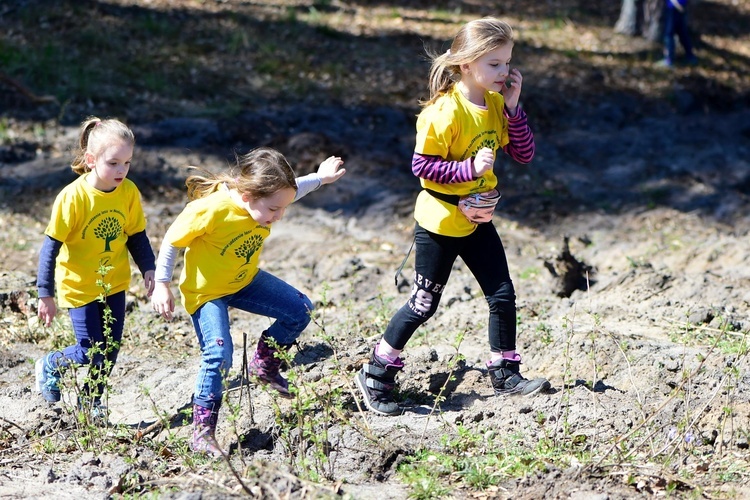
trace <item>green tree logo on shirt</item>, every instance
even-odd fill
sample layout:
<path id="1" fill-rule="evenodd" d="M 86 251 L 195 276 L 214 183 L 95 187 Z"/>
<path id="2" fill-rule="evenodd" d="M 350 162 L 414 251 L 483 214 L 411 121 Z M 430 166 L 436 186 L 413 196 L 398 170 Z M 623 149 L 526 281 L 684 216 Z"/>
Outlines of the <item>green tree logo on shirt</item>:
<path id="1" fill-rule="evenodd" d="M 104 252 L 111 252 L 110 244 L 119 237 L 122 232 L 122 227 L 119 221 L 113 217 L 107 217 L 102 219 L 94 230 L 94 234 L 96 237 L 105 241 L 105 245 Z"/>
<path id="2" fill-rule="evenodd" d="M 243 265 L 248 264 L 253 255 L 256 253 L 261 246 L 263 242 L 263 238 L 258 234 L 252 236 L 243 242 L 235 251 L 235 255 L 240 258 L 246 259 Z"/>
<path id="3" fill-rule="evenodd" d="M 485 148 L 485 147 L 490 149 L 495 150 L 496 142 L 494 139 L 484 139 L 476 148 L 473 153 L 472 157 L 476 157 L 477 154 L 480 149 Z"/>

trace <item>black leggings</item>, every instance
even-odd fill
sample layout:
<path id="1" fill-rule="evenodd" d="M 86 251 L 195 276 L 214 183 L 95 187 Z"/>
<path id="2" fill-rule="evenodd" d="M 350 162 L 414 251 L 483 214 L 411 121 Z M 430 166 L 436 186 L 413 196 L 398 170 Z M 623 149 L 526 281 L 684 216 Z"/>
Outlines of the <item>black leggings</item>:
<path id="1" fill-rule="evenodd" d="M 407 302 L 392 318 L 384 334 L 385 341 L 393 348 L 402 350 L 417 328 L 428 320 L 435 313 L 456 258 L 460 256 L 478 282 L 489 305 L 488 333 L 491 352 L 516 350 L 516 315 L 514 287 L 510 278 L 506 256 L 501 240 L 493 224 L 489 222 L 478 225 L 473 234 L 463 237 L 448 237 L 429 232 L 417 224 L 415 231 L 415 276 L 411 294 Z"/>

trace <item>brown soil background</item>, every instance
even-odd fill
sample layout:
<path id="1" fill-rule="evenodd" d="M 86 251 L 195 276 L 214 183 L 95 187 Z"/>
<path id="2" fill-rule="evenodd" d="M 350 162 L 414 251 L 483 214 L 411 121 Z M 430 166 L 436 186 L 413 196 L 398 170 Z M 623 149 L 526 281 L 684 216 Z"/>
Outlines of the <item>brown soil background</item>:
<path id="1" fill-rule="evenodd" d="M 519 456 L 520 473 L 498 468 L 493 486 L 472 489 L 460 474 L 442 476 L 453 498 L 750 498 L 750 413 L 747 339 L 750 298 L 750 199 L 750 113 L 747 109 L 750 59 L 750 5 L 745 1 L 700 1 L 692 14 L 701 65 L 665 71 L 653 67 L 659 47 L 612 33 L 619 2 L 494 2 L 220 1 L 115 0 L 78 2 L 10 1 L 0 7 L 5 74 L 36 95 L 53 95 L 57 102 L 36 102 L 6 79 L 0 81 L 0 263 L 0 496 L 7 498 L 106 498 L 110 497 L 217 498 L 251 495 L 264 498 L 405 498 L 416 491 L 395 470 L 421 450 L 446 451 L 446 442 L 462 443 L 466 455 Z M 79 124 L 88 114 L 119 116 L 133 127 L 139 140 L 131 176 L 143 192 L 153 247 L 186 201 L 182 185 L 188 164 L 220 169 L 238 152 L 264 143 L 281 149 L 302 175 L 331 153 L 343 156 L 348 172 L 341 181 L 312 194 L 290 209 L 265 246 L 262 267 L 305 291 L 318 305 L 316 321 L 301 337 L 292 370 L 307 397 L 315 387 L 318 404 L 304 412 L 256 387 L 229 393 L 238 412 L 223 408 L 217 437 L 230 453 L 230 463 L 191 459 L 183 450 L 189 424 L 145 433 L 141 431 L 190 403 L 199 357 L 195 334 L 183 309 L 170 324 L 155 317 L 135 273 L 123 349 L 113 377 L 109 406 L 114 427 L 87 448 L 74 438 L 82 433 L 65 403 L 50 407 L 33 391 L 33 360 L 70 336 L 64 313 L 47 331 L 36 322 L 34 288 L 37 254 L 53 197 L 73 177 L 67 167 Z M 514 59 L 525 75 L 523 99 L 537 138 L 537 158 L 528 168 L 498 160 L 504 198 L 493 220 L 504 241 L 518 297 L 519 345 L 526 375 L 550 378 L 554 392 L 530 399 L 494 399 L 483 368 L 486 355 L 486 304 L 470 272 L 458 261 L 438 313 L 407 346 L 399 394 L 406 411 L 399 417 L 380 417 L 359 410 L 351 379 L 409 290 L 407 281 L 394 286 L 394 273 L 409 247 L 413 223 L 410 211 L 419 186 L 409 171 L 417 103 L 427 87 L 423 46 L 441 47 L 462 22 L 488 13 L 506 18 L 518 29 Z M 161 67 L 172 79 L 162 95 L 149 92 L 141 78 L 127 75 L 94 85 L 91 96 L 70 91 L 71 73 L 49 80 L 12 62 L 10 46 L 35 46 L 44 35 L 54 37 L 65 54 L 81 51 L 84 61 L 98 56 L 73 40 L 86 23 L 122 42 L 123 56 Z M 293 428 L 302 413 L 327 432 L 328 461 L 319 468 L 298 463 L 307 442 L 284 434 L 279 421 Z M 249 349 L 269 320 L 239 313 L 232 316 L 236 348 L 233 385 L 238 388 L 245 333 Z M 155 27 L 153 39 L 134 36 L 146 18 Z M 326 416 L 325 394 L 336 394 L 338 411 Z M 98 59 L 91 69 L 102 82 L 108 67 Z M 178 25 L 172 44 L 162 35 Z"/>

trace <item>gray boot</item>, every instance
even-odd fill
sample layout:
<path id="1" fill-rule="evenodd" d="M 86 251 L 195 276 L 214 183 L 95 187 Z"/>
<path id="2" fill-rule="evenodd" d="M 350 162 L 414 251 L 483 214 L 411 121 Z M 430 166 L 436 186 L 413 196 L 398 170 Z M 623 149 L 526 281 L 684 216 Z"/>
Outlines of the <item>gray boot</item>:
<path id="1" fill-rule="evenodd" d="M 365 364 L 355 377 L 355 381 L 362 394 L 366 407 L 378 414 L 387 416 L 400 414 L 402 410 L 393 399 L 393 391 L 395 387 L 395 378 L 398 372 L 405 366 L 399 357 L 392 364 L 387 359 L 377 356 L 374 351 L 369 362 Z"/>
<path id="2" fill-rule="evenodd" d="M 530 380 L 525 379 L 519 372 L 520 359 L 516 360 L 500 359 L 488 365 L 489 376 L 495 393 L 495 395 L 512 395 L 531 396 L 549 390 L 551 386 L 547 379 L 541 378 Z"/>

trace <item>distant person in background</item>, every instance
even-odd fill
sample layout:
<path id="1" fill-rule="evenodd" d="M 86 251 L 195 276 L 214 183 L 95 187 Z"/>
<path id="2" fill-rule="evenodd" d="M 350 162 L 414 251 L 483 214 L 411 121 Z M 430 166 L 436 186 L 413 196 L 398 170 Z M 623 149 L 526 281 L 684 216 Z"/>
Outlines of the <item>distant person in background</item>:
<path id="1" fill-rule="evenodd" d="M 49 326 L 57 312 L 55 300 L 55 282 L 59 305 L 67 308 L 76 339 L 76 344 L 50 353 L 36 361 L 36 387 L 46 401 L 53 403 L 61 400 L 60 379 L 63 371 L 71 365 L 90 365 L 89 377 L 78 404 L 96 417 L 107 417 L 101 402 L 105 377 L 109 375 L 117 359 L 125 321 L 126 291 L 130 287 L 131 275 L 128 251 L 133 258 L 143 277 L 146 290 L 150 297 L 154 287 L 155 257 L 146 233 L 146 219 L 142 209 L 140 192 L 128 177 L 135 141 L 134 133 L 123 123 L 115 119 L 102 120 L 93 116 L 82 124 L 77 155 L 71 166 L 78 178 L 62 190 L 55 200 L 39 259 L 37 286 L 39 297 L 38 315 L 45 326 Z M 99 281 L 109 286 L 105 302 L 98 300 L 105 291 Z M 111 266 L 111 270 L 103 276 L 99 272 L 102 265 Z M 104 318 L 111 313 L 107 326 Z"/>
<path id="2" fill-rule="evenodd" d="M 412 173 L 419 179 L 423 189 L 417 198 L 415 209 L 415 274 L 410 297 L 391 319 L 381 339 L 374 345 L 370 359 L 354 378 L 369 410 L 382 415 L 395 415 L 403 411 L 393 397 L 396 375 L 405 367 L 400 355 L 415 331 L 435 314 L 456 259 L 460 256 L 478 282 L 489 306 L 486 364 L 491 385 L 496 395 L 533 395 L 550 389 L 550 382 L 543 378 L 528 380 L 520 374 L 521 356 L 516 350 L 516 298 L 502 241 L 492 221 L 492 214 L 500 196 L 497 190 L 498 180 L 493 171 L 496 153 L 503 152 L 520 163 L 529 163 L 534 156 L 535 142 L 524 111 L 519 104 L 523 78 L 519 70 L 510 66 L 514 43 L 512 28 L 506 23 L 492 17 L 469 21 L 458 31 L 448 52 L 433 55 L 429 79 L 430 97 L 417 118 L 416 143 L 411 165 Z"/>
<path id="3" fill-rule="evenodd" d="M 297 178 L 282 153 L 270 148 L 258 148 L 239 158 L 233 171 L 217 174 L 201 171 L 188 177 L 186 181 L 190 201 L 166 232 L 157 260 L 156 285 L 152 298 L 153 309 L 170 321 L 176 306 L 170 285 L 178 251 L 186 248 L 179 285 L 183 306 L 191 317 L 201 349 L 201 361 L 193 398 L 193 435 L 190 444 L 192 450 L 217 457 L 223 454 L 214 437 L 222 402 L 224 380 L 232 365 L 233 342 L 230 332 L 229 308 L 233 308 L 271 318 L 275 320 L 260 336 L 254 356 L 248 367 L 248 375 L 254 380 L 270 387 L 284 397 L 292 397 L 287 380 L 280 374 L 281 352 L 287 351 L 311 321 L 312 303 L 304 294 L 282 280 L 259 268 L 260 254 L 274 222 L 279 221 L 290 204 L 323 185 L 337 181 L 345 172 L 341 158 L 332 156 L 322 162 L 317 172 Z"/>
<path id="4" fill-rule="evenodd" d="M 678 38 L 685 52 L 685 60 L 688 64 L 693 65 L 697 64 L 698 60 L 694 53 L 688 23 L 688 0 L 665 0 L 664 13 L 664 58 L 658 65 L 668 67 L 674 66 L 675 62 L 676 42 L 674 37 Z"/>

